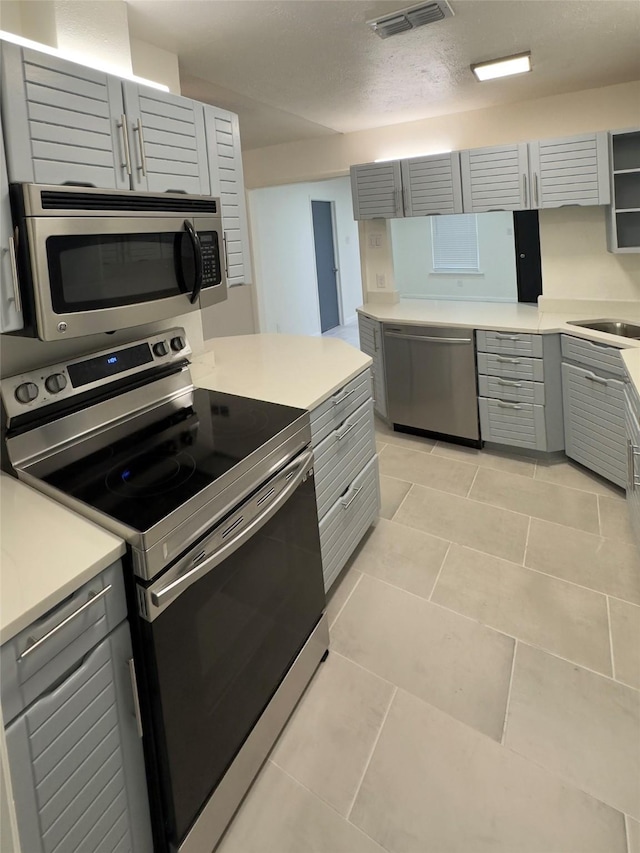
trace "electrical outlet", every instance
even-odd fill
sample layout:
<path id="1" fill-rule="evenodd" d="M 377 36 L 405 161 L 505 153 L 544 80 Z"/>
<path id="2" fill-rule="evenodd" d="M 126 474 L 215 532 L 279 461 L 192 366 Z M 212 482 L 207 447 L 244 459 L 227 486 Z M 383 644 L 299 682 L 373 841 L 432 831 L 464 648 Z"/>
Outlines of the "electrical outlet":
<path id="1" fill-rule="evenodd" d="M 376 274 L 376 286 L 381 289 L 385 288 L 386 281 L 385 279 L 385 275 L 383 274 Z"/>
<path id="2" fill-rule="evenodd" d="M 382 244 L 382 239 L 380 234 L 371 234 L 368 241 L 369 248 L 380 248 Z"/>

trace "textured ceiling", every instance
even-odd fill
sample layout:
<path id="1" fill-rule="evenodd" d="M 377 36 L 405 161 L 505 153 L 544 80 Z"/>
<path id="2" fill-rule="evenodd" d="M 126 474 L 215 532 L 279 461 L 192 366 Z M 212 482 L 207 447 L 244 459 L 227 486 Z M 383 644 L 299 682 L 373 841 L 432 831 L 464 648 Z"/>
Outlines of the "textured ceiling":
<path id="1" fill-rule="evenodd" d="M 127 0 L 132 35 L 179 54 L 183 94 L 239 112 L 244 149 L 338 132 L 342 133 L 634 80 L 640 78 L 640 2 L 636 0 L 450 0 L 456 16 L 382 41 L 364 24 L 367 20 L 406 7 L 411 2 L 370 2 L 360 0 Z M 533 73 L 479 84 L 470 72 L 470 64 L 527 50 L 532 52 Z"/>

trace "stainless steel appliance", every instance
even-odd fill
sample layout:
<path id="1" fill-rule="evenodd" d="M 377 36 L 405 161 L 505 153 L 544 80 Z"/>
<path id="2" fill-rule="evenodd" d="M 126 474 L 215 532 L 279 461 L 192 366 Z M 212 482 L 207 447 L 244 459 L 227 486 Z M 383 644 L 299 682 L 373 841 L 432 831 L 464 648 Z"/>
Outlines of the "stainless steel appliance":
<path id="1" fill-rule="evenodd" d="M 473 330 L 441 327 L 384 324 L 383 329 L 384 360 L 389 420 L 396 425 L 477 441 L 480 437 L 477 398 L 477 381 Z"/>
<path id="2" fill-rule="evenodd" d="M 129 192 L 79 187 L 13 184 L 11 194 L 22 302 L 27 322 L 24 330 L 15 334 L 26 334 L 50 341 L 111 331 L 170 318 L 209 306 L 226 298 L 226 257 L 219 199 L 175 193 Z"/>
<path id="3" fill-rule="evenodd" d="M 191 381 L 184 330 L 175 328 L 139 341 L 1 381 L 7 450 L 13 470 L 19 478 L 125 538 L 130 545 L 131 575 L 127 578 L 156 853 L 207 853 L 215 846 L 328 647 L 309 417 L 307 411 L 195 388 Z"/>

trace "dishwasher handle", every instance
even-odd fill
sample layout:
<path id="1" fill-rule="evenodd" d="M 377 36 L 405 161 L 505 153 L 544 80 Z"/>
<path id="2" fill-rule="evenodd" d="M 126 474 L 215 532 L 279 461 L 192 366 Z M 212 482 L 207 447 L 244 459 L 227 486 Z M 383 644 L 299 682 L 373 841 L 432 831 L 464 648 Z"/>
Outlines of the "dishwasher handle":
<path id="1" fill-rule="evenodd" d="M 385 330 L 385 337 L 389 337 L 407 340 L 412 340 L 433 343 L 460 344 L 468 344 L 472 343 L 471 338 L 461 338 L 439 337 L 417 335 L 413 335 Z"/>

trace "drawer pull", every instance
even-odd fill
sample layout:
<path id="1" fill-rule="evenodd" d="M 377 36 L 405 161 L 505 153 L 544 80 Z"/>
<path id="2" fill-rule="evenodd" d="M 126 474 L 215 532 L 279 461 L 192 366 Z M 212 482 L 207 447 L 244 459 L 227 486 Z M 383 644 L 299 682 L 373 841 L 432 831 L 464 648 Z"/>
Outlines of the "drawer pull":
<path id="1" fill-rule="evenodd" d="M 520 359 L 516 358 L 508 358 L 500 356 L 496 356 L 497 361 L 503 363 L 509 363 L 518 364 L 520 363 Z"/>
<path id="2" fill-rule="evenodd" d="M 336 432 L 336 437 L 338 441 L 340 441 L 347 436 L 350 431 L 355 428 L 356 424 L 355 422 L 348 425 L 344 431 L 340 432 Z"/>
<path id="3" fill-rule="evenodd" d="M 498 384 L 511 387 L 520 388 L 522 387 L 522 383 L 518 382 L 505 380 L 498 378 Z"/>
<path id="4" fill-rule="evenodd" d="M 18 658 L 18 662 L 23 660 L 43 644 L 74 619 L 107 594 L 111 589 L 113 585 L 109 584 L 98 593 L 89 593 L 90 597 L 88 601 L 80 607 L 42 637 L 38 640 L 30 639 L 31 644 L 25 650 Z"/>
<path id="5" fill-rule="evenodd" d="M 497 403 L 499 407 L 504 408 L 516 409 L 520 409 L 523 407 L 520 405 L 512 403 L 508 403 L 503 401 L 498 400 Z"/>
<path id="6" fill-rule="evenodd" d="M 495 337 L 500 340 L 504 340 L 517 341 L 520 339 L 518 335 L 508 335 L 497 333 L 495 333 Z"/>
<path id="7" fill-rule="evenodd" d="M 353 488 L 353 495 L 348 499 L 342 498 L 342 505 L 345 510 L 351 505 L 356 498 L 358 494 L 361 490 L 362 486 Z"/>
<path id="8" fill-rule="evenodd" d="M 333 403 L 335 407 L 345 401 L 350 395 L 354 394 L 358 390 L 355 388 L 348 391 L 343 391 L 333 397 Z"/>
<path id="9" fill-rule="evenodd" d="M 608 384 L 608 380 L 602 377 L 600 377 L 593 373 L 589 371 L 585 373 L 585 377 L 591 381 L 607 386 Z"/>

